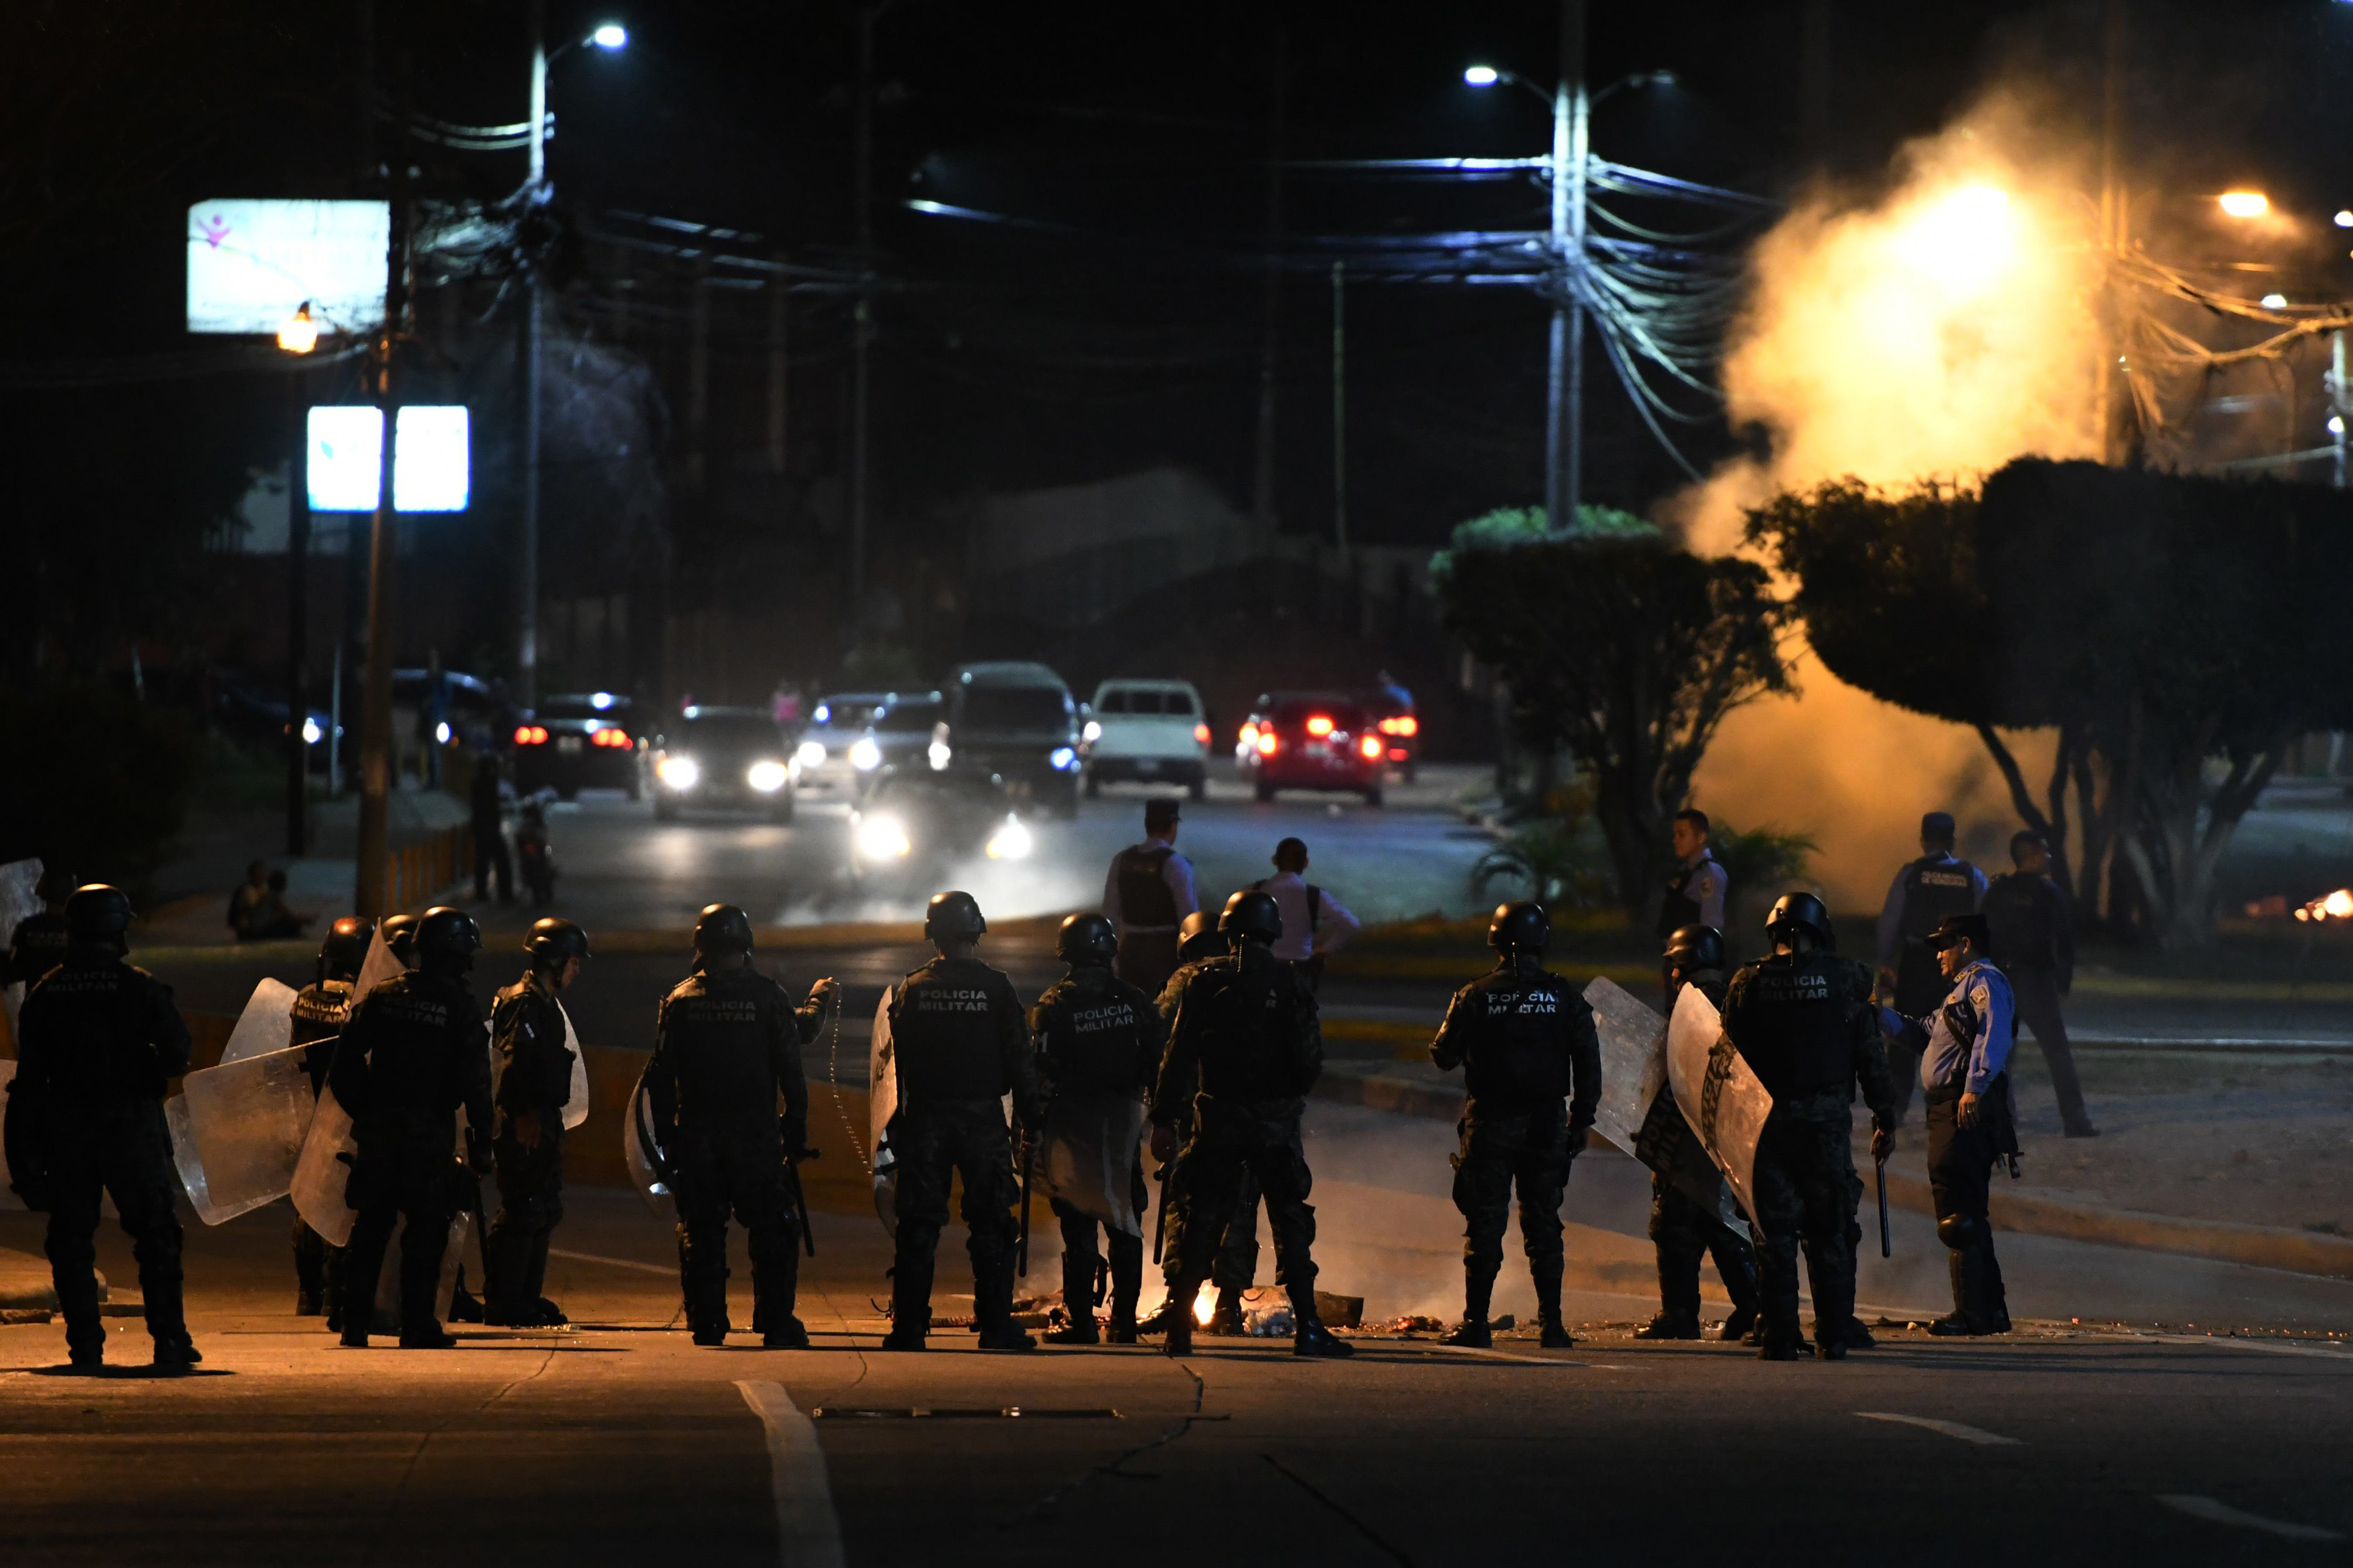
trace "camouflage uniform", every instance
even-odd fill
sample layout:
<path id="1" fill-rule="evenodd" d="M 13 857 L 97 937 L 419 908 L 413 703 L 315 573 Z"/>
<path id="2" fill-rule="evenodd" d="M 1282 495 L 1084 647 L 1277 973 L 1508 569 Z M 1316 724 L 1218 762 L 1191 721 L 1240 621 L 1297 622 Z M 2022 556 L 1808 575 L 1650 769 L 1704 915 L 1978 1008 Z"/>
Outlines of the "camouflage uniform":
<path id="1" fill-rule="evenodd" d="M 1226 1226 L 1211 1266 L 1209 1279 L 1222 1297 L 1238 1294 L 1253 1287 L 1259 1257 L 1258 1225 L 1261 1194 L 1256 1175 L 1246 1168 L 1240 1176 L 1231 1216 Z M 1155 1003 L 1164 1023 L 1173 1025 L 1179 995 L 1188 980 L 1214 959 L 1204 959 L 1187 963 L 1176 972 Z M 1178 1113 L 1173 1126 L 1180 1147 L 1190 1136 L 1193 1125 L 1192 1086 L 1187 1085 L 1180 1095 Z M 1184 1205 L 1184 1194 L 1175 1186 L 1176 1176 L 1172 1170 L 1166 1202 L 1174 1226 Z"/>
<path id="2" fill-rule="evenodd" d="M 491 1022 L 498 1075 L 493 1102 L 502 1113 L 494 1149 L 500 1205 L 483 1237 L 486 1321 L 525 1325 L 549 1314 L 541 1306 L 552 1231 L 563 1217 L 564 1112 L 570 1098 L 574 1054 L 566 1044 L 566 1017 L 553 993 L 527 975 L 494 995 Z M 526 1114 L 537 1121 L 536 1142 L 527 1146 L 521 1137 L 517 1120 Z"/>
<path id="3" fill-rule="evenodd" d="M 1648 1232 L 1655 1246 L 1662 1302 L 1659 1328 L 1686 1338 L 1698 1333 L 1700 1305 L 1699 1274 L 1702 1258 L 1712 1257 L 1735 1309 L 1726 1337 L 1736 1337 L 1754 1320 L 1757 1281 L 1751 1237 L 1723 1219 L 1723 1179 L 1677 1103 L 1671 1087 L 1662 1086 L 1636 1137 L 1635 1154 L 1651 1171 L 1652 1202 Z M 1721 1013 L 1726 992 L 1721 978 L 1691 980 Z"/>
<path id="4" fill-rule="evenodd" d="M 1084 1097 L 1117 1096 L 1132 1107 L 1148 1092 L 1165 1039 L 1165 1026 L 1149 996 L 1099 966 L 1074 967 L 1068 977 L 1047 989 L 1030 1012 L 1029 1022 L 1039 1049 L 1036 1065 L 1050 1093 Z M 1051 1205 L 1063 1239 L 1064 1308 L 1082 1337 L 1095 1333 L 1092 1307 L 1097 1274 L 1108 1257 L 1114 1335 L 1133 1340 L 1142 1270 L 1143 1237 L 1121 1232 L 1056 1198 Z M 1139 1156 L 1130 1161 L 1131 1200 L 1140 1213 L 1146 1204 Z"/>

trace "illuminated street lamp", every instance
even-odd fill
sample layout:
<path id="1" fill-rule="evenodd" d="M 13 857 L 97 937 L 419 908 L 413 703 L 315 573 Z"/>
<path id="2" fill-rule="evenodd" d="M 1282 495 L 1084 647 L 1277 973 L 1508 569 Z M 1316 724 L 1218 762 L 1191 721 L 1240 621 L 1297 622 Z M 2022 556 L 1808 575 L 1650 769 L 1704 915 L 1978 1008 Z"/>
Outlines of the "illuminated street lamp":
<path id="1" fill-rule="evenodd" d="M 595 47 L 608 50 L 619 50 L 627 46 L 628 37 L 626 28 L 617 23 L 608 22 L 598 26 L 588 36 L 587 42 Z"/>
<path id="2" fill-rule="evenodd" d="M 277 336 L 278 346 L 283 351 L 299 355 L 311 353 L 316 347 L 320 333 L 318 323 L 311 314 L 310 302 L 306 300 L 280 327 Z"/>
<path id="3" fill-rule="evenodd" d="M 2217 198 L 2221 209 L 2227 216 L 2242 220 L 2259 218 L 2268 215 L 2271 205 L 2267 197 L 2263 192 L 2241 189 L 2224 192 Z"/>

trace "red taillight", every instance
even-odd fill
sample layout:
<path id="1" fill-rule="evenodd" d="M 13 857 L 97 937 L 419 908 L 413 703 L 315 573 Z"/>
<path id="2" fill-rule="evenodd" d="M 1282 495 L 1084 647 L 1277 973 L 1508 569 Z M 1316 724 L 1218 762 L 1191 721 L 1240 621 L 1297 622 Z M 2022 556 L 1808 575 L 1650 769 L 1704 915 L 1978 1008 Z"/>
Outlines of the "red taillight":
<path id="1" fill-rule="evenodd" d="M 1384 746 L 1380 738 L 1375 735 L 1368 735 L 1362 738 L 1359 743 L 1359 753 L 1368 761 L 1380 761 L 1383 755 Z"/>
<path id="2" fill-rule="evenodd" d="M 1388 754 L 1389 760 L 1401 762 L 1407 760 L 1409 755 L 1408 752 L 1402 748 L 1391 748 Z"/>
<path id="3" fill-rule="evenodd" d="M 590 737 L 595 746 L 609 748 L 626 748 L 632 745 L 631 740 L 625 731 L 616 727 L 605 727 L 595 731 Z"/>
<path id="4" fill-rule="evenodd" d="M 545 743 L 549 737 L 548 732 L 543 726 L 519 726 L 514 733 L 514 742 L 518 745 L 534 745 Z"/>
<path id="5" fill-rule="evenodd" d="M 1207 745 L 1211 740 L 1211 729 L 1205 723 L 1197 723 L 1194 729 L 1194 738 L 1197 743 Z"/>
<path id="6" fill-rule="evenodd" d="M 1305 723 L 1305 731 L 1310 736 L 1322 737 L 1330 735 L 1335 728 L 1334 721 L 1329 716 L 1320 714 L 1310 717 Z"/>
<path id="7" fill-rule="evenodd" d="M 1263 756 L 1272 756 L 1277 751 L 1279 742 L 1276 734 L 1270 730 L 1261 732 L 1258 735 L 1254 743 L 1259 753 Z"/>
<path id="8" fill-rule="evenodd" d="M 1418 720 L 1412 715 L 1404 715 L 1384 719 L 1379 721 L 1378 728 L 1383 734 L 1406 737 L 1412 737 L 1418 733 Z"/>

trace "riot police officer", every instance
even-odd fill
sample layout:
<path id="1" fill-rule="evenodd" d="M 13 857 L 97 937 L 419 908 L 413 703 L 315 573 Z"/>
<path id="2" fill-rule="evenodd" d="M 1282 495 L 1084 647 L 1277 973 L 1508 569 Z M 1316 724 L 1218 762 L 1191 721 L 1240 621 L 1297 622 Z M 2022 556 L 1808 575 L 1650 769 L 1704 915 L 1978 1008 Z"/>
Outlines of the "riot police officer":
<path id="1" fill-rule="evenodd" d="M 414 943 L 419 917 L 406 914 L 395 914 L 383 919 L 377 929 L 388 951 L 401 964 L 404 969 L 415 970 L 417 963 Z"/>
<path id="2" fill-rule="evenodd" d="M 302 1065 L 316 1096 L 323 1089 L 340 1035 L 348 1019 L 353 985 L 376 928 L 374 921 L 359 916 L 345 916 L 333 922 L 319 952 L 314 981 L 298 992 L 291 1005 L 290 1046 L 305 1049 Z M 332 1247 L 297 1213 L 294 1217 L 292 1242 L 298 1285 L 297 1316 L 329 1316 L 331 1329 L 340 1329 L 336 1288 L 340 1283 L 343 1249 Z"/>
<path id="3" fill-rule="evenodd" d="M 347 1248 L 341 1342 L 348 1347 L 366 1348 L 378 1279 L 396 1220 L 405 1220 L 399 1270 L 401 1348 L 446 1348 L 455 1342 L 437 1319 L 436 1297 L 451 1222 L 462 1198 L 451 1117 L 462 1106 L 468 1125 L 468 1163 L 478 1175 L 486 1168 L 492 1112 L 483 1019 L 466 982 L 482 939 L 474 917 L 454 908 L 436 907 L 417 921 L 412 941 L 418 968 L 381 982 L 355 1004 L 337 1047 L 328 1083 L 353 1123 L 356 1152 L 346 1199 L 357 1215 Z"/>
<path id="4" fill-rule="evenodd" d="M 1880 988 L 1891 996 L 1895 1012 L 1906 1016 L 1922 1016 L 1936 1005 L 1947 990 L 1926 938 L 1949 916 L 1978 911 L 1982 906 L 1989 884 L 1982 869 L 1955 855 L 1956 826 L 1951 815 L 1938 810 L 1923 815 L 1918 838 L 1923 854 L 1898 872 L 1888 891 L 1876 927 Z M 1896 1096 L 1896 1122 L 1908 1116 L 1918 1064 L 1907 1047 L 1898 1041 L 1889 1053 Z"/>
<path id="5" fill-rule="evenodd" d="M 1543 1345 L 1562 1349 L 1573 1342 L 1562 1321 L 1560 1298 L 1565 1259 L 1559 1212 L 1572 1162 L 1587 1142 L 1600 1092 L 1599 1043 L 1590 1007 L 1574 988 L 1542 967 L 1549 935 L 1549 919 L 1540 903 L 1519 901 L 1496 907 L 1487 939 L 1499 956 L 1496 969 L 1456 992 L 1430 1050 L 1440 1071 L 1464 1066 L 1468 1093 L 1454 1163 L 1453 1200 L 1466 1219 L 1464 1316 L 1444 1342 L 1479 1348 L 1493 1342 L 1487 1319 L 1515 1184 L 1524 1244 L 1534 1280 Z"/>
<path id="6" fill-rule="evenodd" d="M 1279 909 L 1268 894 L 1250 889 L 1230 896 L 1219 921 L 1231 952 L 1201 966 L 1183 986 L 1151 1105 L 1154 1153 L 1164 1160 L 1176 1147 L 1174 1128 L 1189 1099 L 1195 1123 L 1170 1177 L 1184 1203 L 1174 1212 L 1166 1268 L 1172 1306 L 1165 1328 L 1168 1355 L 1190 1353 L 1193 1322 L 1188 1310 L 1239 1206 L 1243 1176 L 1255 1176 L 1274 1235 L 1279 1279 L 1290 1296 L 1294 1323 L 1294 1354 L 1339 1358 L 1354 1352 L 1325 1331 L 1315 1306 L 1310 1172 L 1304 1158 L 1301 1129 L 1305 1096 L 1322 1070 L 1322 1041 L 1314 995 L 1296 969 L 1273 956 L 1271 945 L 1282 933 Z"/>
<path id="7" fill-rule="evenodd" d="M 557 1326 L 569 1321 L 543 1293 L 551 1232 L 562 1218 L 564 1113 L 570 1101 L 575 1055 L 567 1044 L 567 1020 L 557 995 L 574 981 L 589 954 L 587 933 L 573 921 L 551 917 L 535 921 L 522 944 L 530 963 L 522 978 L 494 994 L 491 1018 L 495 1105 L 501 1117 L 494 1153 L 501 1207 L 484 1235 L 484 1321 L 494 1325 Z"/>
<path id="8" fill-rule="evenodd" d="M 1722 1178 L 1681 1110 L 1671 1089 L 1662 1088 L 1636 1138 L 1636 1152 L 1651 1173 L 1653 1201 L 1648 1230 L 1656 1250 L 1662 1304 L 1661 1312 L 1633 1337 L 1648 1340 L 1694 1340 L 1701 1337 L 1699 1273 L 1702 1256 L 1712 1256 L 1734 1308 L 1718 1334 L 1723 1341 L 1739 1341 L 1755 1324 L 1757 1284 L 1751 1240 L 1724 1219 Z M 1700 924 L 1676 930 L 1668 941 L 1662 963 L 1669 1016 L 1683 986 L 1695 985 L 1720 1011 L 1725 1002 L 1726 957 L 1721 931 Z"/>
<path id="9" fill-rule="evenodd" d="M 791 1197 L 786 1161 L 801 1157 L 807 1141 L 808 1096 L 800 1054 L 839 986 L 831 977 L 819 981 L 797 1009 L 782 987 L 753 967 L 754 932 L 747 914 L 736 906 L 714 903 L 702 909 L 693 933 L 695 970 L 662 1001 L 645 1086 L 658 1125 L 670 1130 L 668 1160 L 678 1206 L 681 1282 L 692 1339 L 697 1345 L 722 1345 L 728 1332 L 726 1227 L 731 1215 L 745 1226 L 757 1300 L 754 1326 L 767 1348 L 807 1348 L 807 1332 L 795 1313 L 802 1226 L 807 1222 Z"/>
<path id="10" fill-rule="evenodd" d="M 1801 891 L 1778 900 L 1766 924 L 1773 955 L 1743 968 L 1731 982 L 1723 1013 L 1725 1034 L 1774 1101 L 1757 1144 L 1753 1164 L 1763 1359 L 1797 1360 L 1802 1345 L 1797 1312 L 1797 1255 L 1802 1237 L 1815 1310 L 1816 1353 L 1824 1360 L 1842 1359 L 1849 1347 L 1855 1278 L 1854 1220 L 1862 1188 L 1852 1162 L 1852 1105 L 1858 1082 L 1873 1115 L 1873 1154 L 1888 1148 L 1897 1114 L 1867 968 L 1837 956 L 1828 913 L 1819 898 Z"/>
<path id="11" fill-rule="evenodd" d="M 981 1349 L 1033 1350 L 1035 1341 L 1010 1318 L 1019 1194 L 1001 1101 L 1008 1091 L 1022 1126 L 1038 1127 L 1042 1108 L 1031 1062 L 1027 1018 L 1010 979 L 975 956 L 987 921 L 971 894 L 955 889 L 935 895 L 927 908 L 924 929 L 937 956 L 894 986 L 885 1004 L 897 1074 L 897 1105 L 890 1137 L 898 1156 L 892 1328 L 883 1342 L 886 1350 L 923 1350 L 938 1237 L 946 1221 L 950 1173 L 961 1175 Z"/>
<path id="12" fill-rule="evenodd" d="M 95 883 L 77 889 L 66 900 L 67 945 L 60 962 L 34 984 L 20 1014 L 19 1064 L 10 1098 L 8 1150 L 13 1183 L 29 1207 L 48 1209 L 46 1244 L 73 1368 L 90 1373 L 100 1367 L 105 1333 L 100 1311 L 94 1243 L 102 1194 L 111 1194 L 134 1251 L 155 1370 L 181 1373 L 201 1360 L 187 1333 L 183 1307 L 182 1227 L 175 1210 L 178 1184 L 163 1101 L 168 1079 L 188 1070 L 192 1041 L 167 987 L 125 960 L 132 904 L 118 888 Z"/>
<path id="13" fill-rule="evenodd" d="M 17 983 L 28 987 L 62 962 L 69 941 L 66 906 L 78 883 L 71 871 L 45 869 L 36 884 L 36 893 L 44 909 L 19 921 L 11 934 L 4 966 L 0 966 L 0 987 Z"/>
<path id="14" fill-rule="evenodd" d="M 1110 1121 L 1097 1110 L 1106 1100 L 1124 1099 L 1132 1109 L 1148 1094 L 1165 1041 L 1165 1026 L 1149 996 L 1112 974 L 1119 941 L 1111 922 L 1099 913 L 1069 916 L 1057 933 L 1057 957 L 1070 967 L 1067 976 L 1049 988 L 1030 1010 L 1029 1024 L 1038 1044 L 1037 1067 L 1048 1101 L 1043 1136 L 1050 1142 L 1065 1121 L 1089 1133 Z M 1051 1204 L 1063 1240 L 1064 1305 L 1071 1323 L 1047 1336 L 1049 1342 L 1094 1344 L 1100 1337 L 1092 1309 L 1097 1277 L 1108 1251 L 1111 1304 L 1110 1338 L 1113 1343 L 1135 1343 L 1144 1239 L 1103 1224 L 1103 1249 L 1097 1246 L 1098 1219 L 1056 1196 Z M 1134 1209 L 1140 1215 L 1146 1205 L 1139 1148 L 1127 1151 Z"/>
<path id="15" fill-rule="evenodd" d="M 1256 1229 L 1260 1199 L 1254 1178 L 1244 1172 L 1235 1208 L 1213 1264 L 1210 1279 L 1217 1290 L 1217 1305 L 1209 1326 L 1213 1332 L 1238 1334 L 1245 1332 L 1240 1295 L 1253 1284 L 1258 1254 Z M 1155 1001 L 1165 1037 L 1185 983 L 1207 963 L 1228 952 L 1226 939 L 1218 932 L 1216 914 L 1197 910 L 1180 923 L 1179 966 Z M 1137 1324 L 1139 1335 L 1160 1333 L 1178 1304 L 1170 1298 Z M 1192 1127 L 1192 1097 L 1188 1089 L 1181 1097 L 1179 1115 L 1171 1131 L 1175 1145 L 1181 1148 Z M 1170 1213 L 1182 1206 L 1181 1194 L 1174 1190 L 1173 1161 L 1162 1161 L 1162 1206 Z M 1182 1310 L 1191 1311 L 1190 1301 Z"/>

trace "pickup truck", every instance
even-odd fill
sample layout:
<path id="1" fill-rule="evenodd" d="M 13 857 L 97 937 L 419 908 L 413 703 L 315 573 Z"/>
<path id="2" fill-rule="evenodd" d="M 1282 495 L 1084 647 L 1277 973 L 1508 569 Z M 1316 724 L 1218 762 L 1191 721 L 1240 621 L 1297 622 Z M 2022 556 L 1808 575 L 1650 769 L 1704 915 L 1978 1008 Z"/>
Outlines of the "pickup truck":
<path id="1" fill-rule="evenodd" d="M 1084 788 L 1089 796 L 1098 795 L 1104 781 L 1166 782 L 1184 784 L 1194 801 L 1206 796 L 1206 768 L 1210 734 L 1200 696 L 1189 683 L 1171 680 L 1119 679 L 1104 681 L 1097 688 L 1082 736 Z"/>

